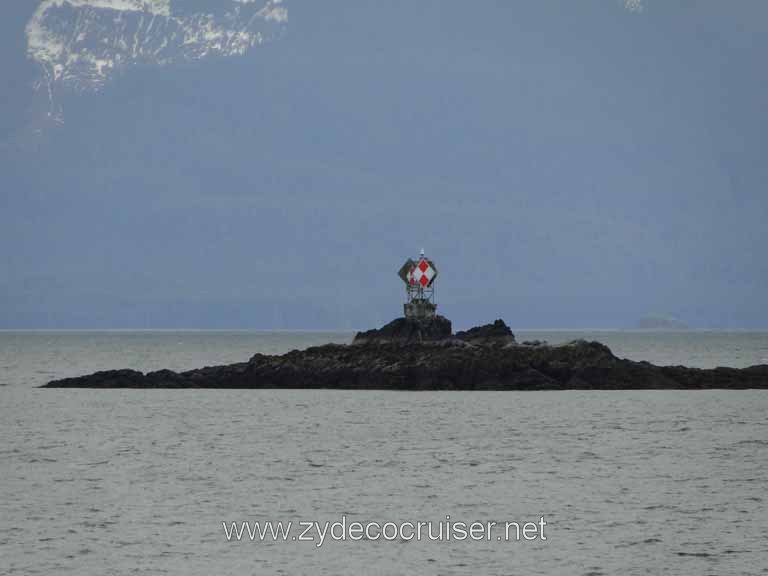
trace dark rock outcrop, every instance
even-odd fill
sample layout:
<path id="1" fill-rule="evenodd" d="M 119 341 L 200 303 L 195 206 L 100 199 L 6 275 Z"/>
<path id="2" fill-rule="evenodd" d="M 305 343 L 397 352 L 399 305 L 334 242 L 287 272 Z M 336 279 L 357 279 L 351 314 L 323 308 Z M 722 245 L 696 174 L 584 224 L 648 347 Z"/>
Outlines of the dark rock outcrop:
<path id="1" fill-rule="evenodd" d="M 745 369 L 721 368 L 706 370 L 678 366 L 664 367 L 617 358 L 606 346 L 597 342 L 577 341 L 563 345 L 519 345 L 503 322 L 440 338 L 446 328 L 443 322 L 417 334 L 413 326 L 396 321 L 379 330 L 359 334 L 354 345 L 329 344 L 276 356 L 256 354 L 248 362 L 204 368 L 180 373 L 164 370 L 145 374 L 129 370 L 110 371 L 50 382 L 46 387 L 81 388 L 325 388 L 350 389 L 441 390 L 551 390 L 574 389 L 639 389 L 768 388 L 768 364 Z"/>
<path id="2" fill-rule="evenodd" d="M 511 330 L 502 319 L 497 319 L 492 324 L 488 324 L 481 326 L 472 328 L 466 331 L 461 331 L 457 332 L 455 337 L 460 340 L 475 344 L 496 345 L 514 343 L 515 339 L 514 335 Z"/>
<path id="3" fill-rule="evenodd" d="M 418 320 L 407 318 L 398 318 L 379 329 L 374 329 L 363 332 L 357 332 L 352 344 L 359 344 L 377 342 L 396 342 L 405 343 L 444 340 L 451 337 L 452 331 L 451 321 L 440 315 L 433 316 L 435 317 Z"/>

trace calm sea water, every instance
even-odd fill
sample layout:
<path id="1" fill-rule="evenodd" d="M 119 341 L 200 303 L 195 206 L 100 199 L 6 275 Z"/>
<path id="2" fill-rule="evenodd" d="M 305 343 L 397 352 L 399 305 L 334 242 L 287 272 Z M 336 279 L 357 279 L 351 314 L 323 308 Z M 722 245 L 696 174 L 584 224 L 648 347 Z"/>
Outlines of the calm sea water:
<path id="1" fill-rule="evenodd" d="M 345 391 L 43 390 L 35 388 L 49 379 L 116 367 L 181 369 L 244 360 L 256 352 L 276 353 L 330 341 L 347 342 L 352 334 L 199 332 L 21 333 L 0 333 L 0 573 L 15 574 L 568 574 L 768 574 L 768 393 L 761 391 L 706 391 L 409 393 Z M 363 522 L 476 521 L 525 521 L 546 518 L 546 542 L 327 541 L 319 548 L 312 542 L 227 542 L 222 521 L 339 521 L 342 516 Z M 663 364 L 743 366 L 768 362 L 768 333 L 528 332 L 517 337 L 557 342 L 584 336 L 606 342 L 618 355 Z"/>

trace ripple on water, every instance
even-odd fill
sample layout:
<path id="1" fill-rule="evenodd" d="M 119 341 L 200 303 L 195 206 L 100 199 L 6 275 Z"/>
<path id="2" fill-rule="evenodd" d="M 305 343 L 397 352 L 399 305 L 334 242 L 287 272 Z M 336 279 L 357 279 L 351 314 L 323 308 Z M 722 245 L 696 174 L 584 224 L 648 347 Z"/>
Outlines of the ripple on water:
<path id="1" fill-rule="evenodd" d="M 768 519 L 764 478 L 768 477 L 768 458 L 762 457 L 766 443 L 758 433 L 768 411 L 768 395 L 760 392 L 697 392 L 451 393 L 429 394 L 340 391 L 125 391 L 103 394 L 90 391 L 46 392 L 18 389 L 4 395 L 0 408 L 2 482 L 0 486 L 0 544 L 11 573 L 155 573 L 203 575 L 251 570 L 328 575 L 365 572 L 381 566 L 383 573 L 435 574 L 506 573 L 553 574 L 636 574 L 679 573 L 756 574 L 763 570 Z M 462 520 L 523 521 L 547 518 L 547 542 L 327 542 L 320 548 L 311 543 L 226 543 L 220 522 L 251 519 L 340 521 L 342 513 L 361 521 Z M 627 424 L 606 430 L 620 416 Z M 682 422 L 693 430 L 678 434 Z"/>

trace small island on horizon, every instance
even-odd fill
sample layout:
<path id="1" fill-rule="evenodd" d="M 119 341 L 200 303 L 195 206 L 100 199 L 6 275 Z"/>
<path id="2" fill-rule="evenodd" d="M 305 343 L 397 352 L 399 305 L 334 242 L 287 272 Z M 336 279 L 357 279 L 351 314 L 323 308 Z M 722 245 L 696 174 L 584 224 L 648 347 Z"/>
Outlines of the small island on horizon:
<path id="1" fill-rule="evenodd" d="M 602 343 L 579 340 L 557 346 L 538 341 L 518 342 L 509 327 L 502 320 L 453 334 L 449 319 L 436 315 L 427 319 L 398 318 L 381 328 L 357 333 L 351 344 L 328 344 L 278 355 L 256 354 L 245 362 L 178 372 L 163 370 L 146 373 L 127 369 L 96 372 L 90 375 L 51 381 L 44 388 L 195 388 L 425 390 L 563 390 L 589 389 L 768 389 L 768 364 L 741 369 L 731 368 L 700 369 L 681 366 L 658 366 L 645 362 L 618 358 Z"/>
<path id="2" fill-rule="evenodd" d="M 671 316 L 659 314 L 648 314 L 640 319 L 637 323 L 636 328 L 642 330 L 676 331 L 686 331 L 692 329 L 689 325 L 683 321 Z"/>
<path id="3" fill-rule="evenodd" d="M 43 386 L 49 388 L 198 388 L 456 390 L 512 390 L 768 388 L 768 364 L 743 369 L 721 368 L 707 370 L 678 366 L 663 367 L 616 357 L 605 344 L 580 340 L 554 346 L 542 341 L 518 342 L 504 320 L 453 333 L 451 321 L 437 313 L 433 286 L 438 275 L 437 265 L 422 252 L 416 260 L 408 258 L 397 273 L 405 285 L 407 299 L 401 316 L 380 328 L 357 333 L 351 345 L 328 344 L 276 355 L 255 354 L 247 362 L 208 367 L 181 372 L 162 370 L 146 373 L 128 369 L 97 372 L 90 375 L 52 381 Z"/>

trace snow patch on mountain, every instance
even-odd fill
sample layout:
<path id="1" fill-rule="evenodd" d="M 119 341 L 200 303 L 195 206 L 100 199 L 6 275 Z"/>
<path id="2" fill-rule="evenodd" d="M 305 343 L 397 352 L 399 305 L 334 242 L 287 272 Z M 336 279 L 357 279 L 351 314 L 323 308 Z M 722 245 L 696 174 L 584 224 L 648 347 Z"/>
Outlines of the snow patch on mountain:
<path id="1" fill-rule="evenodd" d="M 47 91 L 50 102 L 49 116 L 60 120 L 61 112 L 55 97 L 60 90 L 76 92 L 97 92 L 116 74 L 138 64 L 167 65 L 175 62 L 241 55 L 278 34 L 288 21 L 288 12 L 282 0 L 208 0 L 204 10 L 190 11 L 181 1 L 177 4 L 171 0 L 43 0 L 26 26 L 28 56 L 40 65 L 42 72 L 36 88 Z"/>

